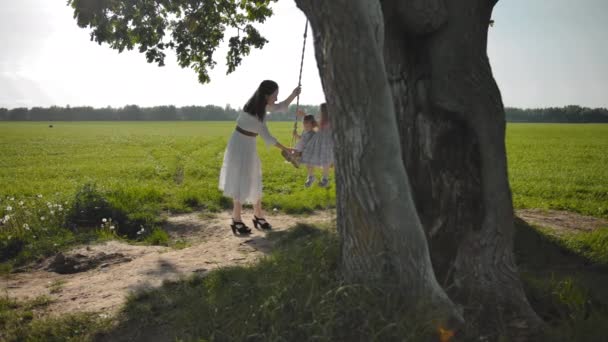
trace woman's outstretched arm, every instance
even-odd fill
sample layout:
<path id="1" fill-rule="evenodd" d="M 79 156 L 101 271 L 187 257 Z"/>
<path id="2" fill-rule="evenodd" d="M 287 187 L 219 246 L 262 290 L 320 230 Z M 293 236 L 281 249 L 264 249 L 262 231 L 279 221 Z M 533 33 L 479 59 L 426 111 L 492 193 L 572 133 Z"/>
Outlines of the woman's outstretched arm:
<path id="1" fill-rule="evenodd" d="M 267 106 L 267 110 L 271 112 L 287 112 L 289 106 L 293 101 L 301 92 L 301 88 L 302 87 L 298 86 L 292 92 L 284 101 L 275 104 L 271 104 Z"/>

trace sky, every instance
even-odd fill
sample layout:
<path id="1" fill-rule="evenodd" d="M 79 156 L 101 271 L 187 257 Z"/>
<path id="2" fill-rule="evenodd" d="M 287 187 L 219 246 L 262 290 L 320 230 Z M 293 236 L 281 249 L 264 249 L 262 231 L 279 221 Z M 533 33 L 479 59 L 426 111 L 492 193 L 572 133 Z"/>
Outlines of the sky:
<path id="1" fill-rule="evenodd" d="M 0 0 L 0 107 L 69 106 L 119 107 L 131 104 L 142 106 L 171 105 L 182 106 L 211 104 L 241 108 L 262 79 L 272 79 L 280 84 L 279 99 L 288 95 L 297 84 L 305 18 L 292 0 L 280 0 L 274 7 L 275 15 L 258 28 L 270 42 L 261 50 L 253 50 L 234 73 L 226 76 L 225 57 L 226 48 L 222 45 L 215 55 L 217 65 L 211 73 L 212 83 L 201 85 L 193 69 L 180 69 L 173 54 L 167 54 L 165 67 L 147 63 L 144 55 L 134 51 L 119 52 L 91 41 L 88 30 L 78 28 L 66 0 Z M 529 108 L 575 104 L 592 107 L 608 107 L 608 0 L 550 0 L 500 0 L 494 10 L 493 19 L 497 22 L 489 32 L 488 54 L 506 106 Z M 313 51 L 312 38 L 309 34 L 306 47 L 301 104 L 319 104 L 324 100 Z"/>

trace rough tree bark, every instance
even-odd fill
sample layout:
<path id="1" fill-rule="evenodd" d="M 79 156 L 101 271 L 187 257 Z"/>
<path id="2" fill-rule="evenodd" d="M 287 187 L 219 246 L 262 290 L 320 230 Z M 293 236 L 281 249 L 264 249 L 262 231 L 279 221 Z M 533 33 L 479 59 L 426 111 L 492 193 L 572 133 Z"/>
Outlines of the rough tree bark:
<path id="1" fill-rule="evenodd" d="M 421 225 L 426 233 L 435 273 L 450 289 L 449 294 L 456 302 L 466 305 L 466 319 L 480 325 L 484 333 L 507 335 L 517 339 L 526 339 L 542 324 L 525 297 L 513 260 L 513 209 L 507 175 L 504 110 L 499 90 L 493 78 L 486 52 L 488 26 L 495 0 L 446 1 L 442 0 L 337 0 L 331 1 L 295 0 L 309 19 L 314 32 L 317 61 L 331 115 L 336 143 L 336 175 L 338 204 L 338 229 L 343 241 L 342 252 L 344 272 L 351 281 L 376 282 L 395 282 L 414 296 L 425 294 L 453 310 L 453 306 L 438 287 L 428 260 L 427 242 L 423 235 Z M 401 154 L 401 160 L 395 160 L 395 154 Z"/>
<path id="2" fill-rule="evenodd" d="M 418 213 L 427 233 L 436 274 L 447 285 L 453 285 L 452 298 L 469 308 L 466 316 L 491 332 L 525 339 L 543 324 L 528 304 L 513 259 L 513 209 L 507 174 L 504 110 L 499 90 L 493 78 L 487 54 L 487 30 L 495 2 L 486 0 L 466 0 L 457 2 L 446 0 L 443 8 L 440 1 L 429 1 L 427 10 L 422 12 L 415 24 L 404 26 L 401 21 L 404 1 L 384 1 L 386 43 L 385 58 L 399 123 L 403 157 L 412 184 Z"/>
<path id="3" fill-rule="evenodd" d="M 349 281 L 379 286 L 394 286 L 405 291 L 412 301 L 427 303 L 449 320 L 461 320 L 458 312 L 436 280 L 433 271 L 425 235 L 412 198 L 410 185 L 401 156 L 400 144 L 395 113 L 382 55 L 383 27 L 380 3 L 360 0 L 314 1 L 297 1 L 309 17 L 315 36 L 315 48 L 330 112 L 339 114 L 331 117 L 336 141 L 336 178 L 338 201 L 338 228 L 342 243 L 342 265 L 344 273 Z"/>

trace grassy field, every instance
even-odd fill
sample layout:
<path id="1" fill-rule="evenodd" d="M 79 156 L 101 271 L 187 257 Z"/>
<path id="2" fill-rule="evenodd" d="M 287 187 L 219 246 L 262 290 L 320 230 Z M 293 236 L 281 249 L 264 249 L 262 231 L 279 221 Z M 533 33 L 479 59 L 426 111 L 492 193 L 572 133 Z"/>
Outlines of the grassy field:
<path id="1" fill-rule="evenodd" d="M 0 123 L 0 219 L 10 218 L 0 230 L 0 261 L 12 260 L 16 265 L 88 239 L 116 238 L 116 232 L 153 244 L 169 244 L 166 233 L 154 228 L 162 213 L 189 211 L 195 209 L 217 210 L 231 205 L 216 188 L 224 148 L 234 123 L 186 122 L 66 123 L 60 122 L 49 128 L 47 123 Z M 205 278 L 195 277 L 135 295 L 129 300 L 116 321 L 110 322 L 106 315 L 77 314 L 48 319 L 43 311 L 51 299 L 43 297 L 24 303 L 0 296 L 0 340 L 123 340 L 158 336 L 171 340 L 293 340 L 298 338 L 322 340 L 346 340 L 360 338 L 371 340 L 415 340 L 429 333 L 429 327 L 411 319 L 398 294 L 388 294 L 367 288 L 344 286 L 338 275 L 338 238 L 332 230 L 299 226 L 283 236 L 277 234 L 278 249 L 257 265 L 216 270 Z M 606 229 L 566 236 L 556 236 L 518 220 L 515 241 L 515 253 L 528 298 L 536 311 L 552 327 L 545 341 L 604 341 L 607 333 L 604 321 L 608 318 L 608 292 L 606 288 L 608 233 Z M 572 211 L 599 217 L 608 218 L 608 125 L 510 124 L 508 128 L 508 156 L 515 206 L 519 208 L 548 208 Z M 260 140 L 258 147 L 263 163 L 266 207 L 297 213 L 334 206 L 334 189 L 303 188 L 305 173 L 283 162 L 276 149 L 267 149 Z M 289 142 L 290 123 L 271 123 L 271 130 L 284 143 Z M 91 230 L 59 228 L 65 220 L 91 226 Z M 0 262 L 0 274 L 6 274 L 13 265 Z M 473 331 L 470 340 L 478 340 Z"/>
<path id="2" fill-rule="evenodd" d="M 42 122 L 0 122 L 0 218 L 8 222 L 10 229 L 0 230 L 0 263 L 21 254 L 24 262 L 85 239 L 111 238 L 118 235 L 159 244 L 168 244 L 166 237 L 157 227 L 162 213 L 186 212 L 195 209 L 214 211 L 231 206 L 230 200 L 223 197 L 217 186 L 224 148 L 234 126 L 231 122 L 55 122 L 53 128 Z M 508 127 L 508 154 L 515 207 L 521 208 L 546 208 L 572 211 L 605 218 L 608 214 L 608 125 L 578 125 L 512 124 Z M 276 148 L 268 147 L 258 138 L 258 148 L 262 160 L 265 192 L 263 201 L 267 209 L 274 208 L 290 213 L 301 213 L 335 206 L 334 188 L 304 187 L 305 169 L 296 169 L 283 161 Z M 291 123 L 272 123 L 270 130 L 286 145 L 290 142 Z M 95 227 L 94 235 L 74 234 L 75 229 L 59 229 L 66 218 L 82 227 Z M 101 219 L 112 217 L 113 221 L 104 223 Z"/>
<path id="3" fill-rule="evenodd" d="M 515 208 L 540 208 L 572 211 L 593 216 L 607 218 L 608 214 L 608 125 L 596 124 L 509 124 L 507 132 L 507 141 L 509 172 Z"/>
<path id="4" fill-rule="evenodd" d="M 132 295 L 115 319 L 104 313 L 79 313 L 53 317 L 45 316 L 45 309 L 53 300 L 47 296 L 21 302 L 0 296 L 0 340 L 19 341 L 216 341 L 438 341 L 434 319 L 438 315 L 430 311 L 413 317 L 401 289 L 374 288 L 344 284 L 339 274 L 339 245 L 336 230 L 299 225 L 288 231 L 270 233 L 269 238 L 276 241 L 275 250 L 256 264 L 246 267 L 232 267 L 214 270 L 205 276 L 196 275 L 183 280 L 165 283 L 162 287 L 141 291 Z M 563 245 L 564 241 L 552 237 L 518 219 L 516 223 L 515 253 L 526 293 L 531 305 L 549 327 L 537 341 L 574 342 L 605 341 L 608 328 L 605 323 L 608 318 L 608 277 L 606 260 L 599 260 L 594 264 Z M 467 322 L 465 333 L 454 341 L 510 341 L 504 336 L 488 336 L 481 340 L 472 319 Z"/>
<path id="5" fill-rule="evenodd" d="M 165 233 L 157 229 L 161 215 L 200 209 L 215 211 L 232 206 L 229 199 L 224 198 L 218 188 L 219 173 L 226 143 L 234 128 L 234 123 L 194 122 L 58 122 L 50 129 L 48 123 L 34 122 L 30 123 L 0 123 L 0 220 L 9 217 L 7 229 L 0 229 L 0 262 L 12 260 L 19 265 L 40 256 L 45 256 L 72 244 L 102 238 L 111 238 L 118 235 L 155 244 L 168 244 Z M 275 208 L 290 213 L 301 213 L 333 206 L 335 202 L 335 191 L 315 187 L 304 189 L 305 171 L 296 169 L 283 161 L 276 148 L 266 148 L 259 138 L 259 149 L 263 165 L 265 194 L 264 203 L 268 209 Z M 271 129 L 286 145 L 289 141 L 290 125 L 286 123 L 271 124 Z M 78 224 L 79 230 L 61 228 L 66 218 Z M 101 221 L 112 217 L 112 223 Z"/>
<path id="6" fill-rule="evenodd" d="M 58 122 L 50 129 L 46 123 L 0 123 L 0 197 L 12 196 L 19 197 L 41 194 L 48 198 L 57 196 L 69 198 L 86 182 L 94 182 L 111 193 L 110 197 L 115 201 L 145 204 L 173 211 L 184 211 L 197 206 L 217 209 L 227 205 L 217 188 L 219 171 L 226 143 L 234 128 L 234 123 L 198 122 L 97 122 L 93 123 L 73 122 Z M 335 198 L 333 193 L 317 188 L 303 189 L 305 173 L 283 162 L 276 148 L 266 148 L 262 141 L 258 139 L 264 174 L 265 197 L 264 201 L 267 205 L 291 212 L 307 211 L 332 205 Z M 290 123 L 272 123 L 271 129 L 286 145 L 289 141 Z"/>
<path id="7" fill-rule="evenodd" d="M 0 123 L 0 201 L 8 196 L 19 198 L 41 194 L 58 201 L 71 199 L 76 191 L 88 182 L 94 182 L 109 193 L 110 200 L 129 209 L 133 205 L 174 211 L 186 211 L 193 207 L 203 206 L 213 210 L 228 206 L 217 189 L 218 175 L 226 142 L 233 130 L 234 123 L 202 122 L 57 122 L 52 129 L 45 123 Z M 510 176 L 515 206 L 519 208 L 547 208 L 573 211 L 599 217 L 608 218 L 608 125 L 526 124 L 509 124 L 507 139 Z M 267 148 L 259 138 L 258 146 L 263 166 L 266 205 L 290 212 L 301 212 L 335 205 L 334 192 L 313 187 L 308 190 L 302 186 L 305 175 L 304 170 L 298 170 L 283 162 L 276 148 Z M 291 123 L 270 123 L 271 131 L 284 143 L 288 143 Z"/>

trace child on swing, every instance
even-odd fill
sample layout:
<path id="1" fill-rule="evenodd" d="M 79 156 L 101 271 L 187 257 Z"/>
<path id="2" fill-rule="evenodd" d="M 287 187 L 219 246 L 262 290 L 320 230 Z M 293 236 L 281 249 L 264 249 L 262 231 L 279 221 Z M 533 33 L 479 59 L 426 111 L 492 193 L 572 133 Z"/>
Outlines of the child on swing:
<path id="1" fill-rule="evenodd" d="M 295 136 L 298 141 L 294 149 L 299 156 L 301 157 L 303 150 L 306 145 L 316 133 L 314 129 L 318 127 L 318 125 L 315 119 L 314 115 L 308 115 L 302 114 L 304 115 L 303 120 L 303 130 L 302 135 L 295 134 Z"/>
<path id="2" fill-rule="evenodd" d="M 306 115 L 303 111 L 299 110 L 297 114 L 298 118 L 303 116 L 303 130 L 301 135 L 298 135 L 296 131 L 294 131 L 294 138 L 298 141 L 294 149 L 294 157 L 299 165 L 300 164 L 303 151 L 306 145 L 314 136 L 316 134 L 315 129 L 318 125 L 315 119 L 314 115 Z M 308 165 L 308 175 L 313 175 L 313 167 Z M 305 185 L 308 187 L 309 185 Z"/>
<path id="3" fill-rule="evenodd" d="M 301 151 L 301 164 L 307 165 L 308 176 L 305 183 L 305 187 L 309 187 L 315 182 L 314 167 L 322 167 L 322 178 L 319 182 L 319 186 L 326 187 L 329 185 L 329 168 L 334 164 L 333 147 L 333 141 L 327 108 L 327 106 L 324 102 L 320 107 L 320 121 L 318 126 L 312 115 L 306 115 L 302 112 L 298 112 L 298 116 L 304 116 L 303 124 L 304 130 L 300 139 L 296 147 L 296 151 Z M 312 129 L 318 127 L 317 133 Z"/>

